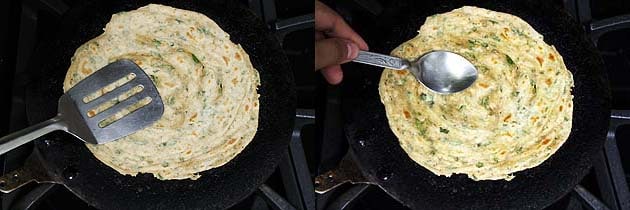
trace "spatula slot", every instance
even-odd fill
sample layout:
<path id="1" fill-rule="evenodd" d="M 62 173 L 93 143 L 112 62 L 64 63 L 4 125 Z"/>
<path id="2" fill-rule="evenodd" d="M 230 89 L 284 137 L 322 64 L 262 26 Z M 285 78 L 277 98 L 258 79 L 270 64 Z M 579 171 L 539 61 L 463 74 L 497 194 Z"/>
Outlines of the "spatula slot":
<path id="1" fill-rule="evenodd" d="M 126 116 L 151 103 L 152 99 L 151 97 L 146 97 L 131 105 L 124 108 L 112 115 L 104 119 L 97 124 L 101 128 L 107 127 L 108 126 Z"/>
<path id="2" fill-rule="evenodd" d="M 137 85 L 129 90 L 117 96 L 117 97 L 103 103 L 99 105 L 95 108 L 89 110 L 86 114 L 87 116 L 91 118 L 104 111 L 116 105 L 132 96 L 133 96 L 140 92 L 144 89 L 144 85 Z"/>
<path id="3" fill-rule="evenodd" d="M 125 76 L 119 79 L 114 82 L 109 84 L 102 88 L 84 97 L 82 100 L 86 104 L 110 92 L 121 86 L 122 86 L 129 82 L 135 78 L 136 78 L 136 74 L 134 73 L 130 73 Z"/>

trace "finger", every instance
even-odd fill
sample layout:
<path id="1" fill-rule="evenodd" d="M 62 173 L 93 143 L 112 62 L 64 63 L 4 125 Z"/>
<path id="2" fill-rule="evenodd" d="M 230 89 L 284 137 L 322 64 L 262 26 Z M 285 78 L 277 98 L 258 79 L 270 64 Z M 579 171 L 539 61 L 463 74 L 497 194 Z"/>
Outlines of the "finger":
<path id="1" fill-rule="evenodd" d="M 330 38 L 315 42 L 315 70 L 320 69 L 327 66 L 336 65 L 350 61 L 358 56 L 359 47 L 355 43 L 348 40 L 336 38 Z"/>
<path id="2" fill-rule="evenodd" d="M 334 85 L 338 84 L 342 81 L 343 77 L 343 73 L 341 67 L 338 65 L 333 65 L 335 66 L 330 66 L 325 68 L 321 70 L 321 72 L 328 83 Z"/>
<path id="3" fill-rule="evenodd" d="M 316 0 L 315 5 L 315 31 L 323 31 L 327 36 L 331 37 L 335 37 L 342 38 L 350 40 L 354 42 L 358 45 L 360 49 L 364 50 L 368 50 L 368 46 L 366 42 L 355 32 L 354 32 L 340 16 L 326 5 Z"/>
<path id="4" fill-rule="evenodd" d="M 315 39 L 316 41 L 320 40 L 325 39 L 325 35 L 321 32 L 317 31 L 315 33 Z"/>

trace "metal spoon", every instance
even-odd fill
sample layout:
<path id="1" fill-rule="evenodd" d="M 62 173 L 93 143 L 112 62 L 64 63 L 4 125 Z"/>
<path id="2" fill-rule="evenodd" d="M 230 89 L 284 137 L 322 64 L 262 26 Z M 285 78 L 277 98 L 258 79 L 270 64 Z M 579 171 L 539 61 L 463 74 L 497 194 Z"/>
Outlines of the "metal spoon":
<path id="1" fill-rule="evenodd" d="M 455 93 L 464 90 L 473 84 L 477 78 L 478 72 L 474 65 L 470 63 L 467 59 L 455 53 L 447 51 L 432 51 L 425 54 L 415 61 L 410 61 L 401 58 L 375 53 L 364 51 L 359 51 L 358 56 L 352 61 L 397 70 L 407 70 L 413 74 L 417 80 L 428 88 L 438 93 L 445 94 Z"/>

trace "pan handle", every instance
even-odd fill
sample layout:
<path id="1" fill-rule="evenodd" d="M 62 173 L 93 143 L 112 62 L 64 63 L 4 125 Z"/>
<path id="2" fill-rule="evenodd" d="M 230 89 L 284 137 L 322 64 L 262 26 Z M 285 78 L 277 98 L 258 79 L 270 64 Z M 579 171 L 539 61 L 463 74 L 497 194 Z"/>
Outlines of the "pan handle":
<path id="1" fill-rule="evenodd" d="M 56 130 L 63 130 L 66 128 L 65 124 L 61 115 L 57 115 L 57 116 L 53 118 L 18 131 L 10 134 L 1 138 L 0 139 L 0 155 L 12 150 L 37 138 L 41 136 Z"/>
<path id="2" fill-rule="evenodd" d="M 0 192 L 9 193 L 29 183 L 34 181 L 38 183 L 59 183 L 49 176 L 45 169 L 39 160 L 39 156 L 37 151 L 35 150 L 26 160 L 23 166 L 0 177 Z"/>
<path id="3" fill-rule="evenodd" d="M 349 151 L 340 162 L 336 169 L 328 171 L 323 174 L 319 175 L 315 178 L 315 192 L 322 194 L 327 192 L 345 183 L 360 184 L 371 184 L 362 174 L 360 170 L 351 156 Z"/>

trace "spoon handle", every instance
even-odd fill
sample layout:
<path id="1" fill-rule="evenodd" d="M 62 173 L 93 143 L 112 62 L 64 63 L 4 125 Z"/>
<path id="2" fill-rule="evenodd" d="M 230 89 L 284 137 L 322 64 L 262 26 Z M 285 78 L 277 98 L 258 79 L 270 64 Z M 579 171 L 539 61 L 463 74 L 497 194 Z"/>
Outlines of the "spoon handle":
<path id="1" fill-rule="evenodd" d="M 388 68 L 396 70 L 406 70 L 409 66 L 409 61 L 396 57 L 386 55 L 382 54 L 364 51 L 359 51 L 358 56 L 351 61 L 371 65 Z"/>

